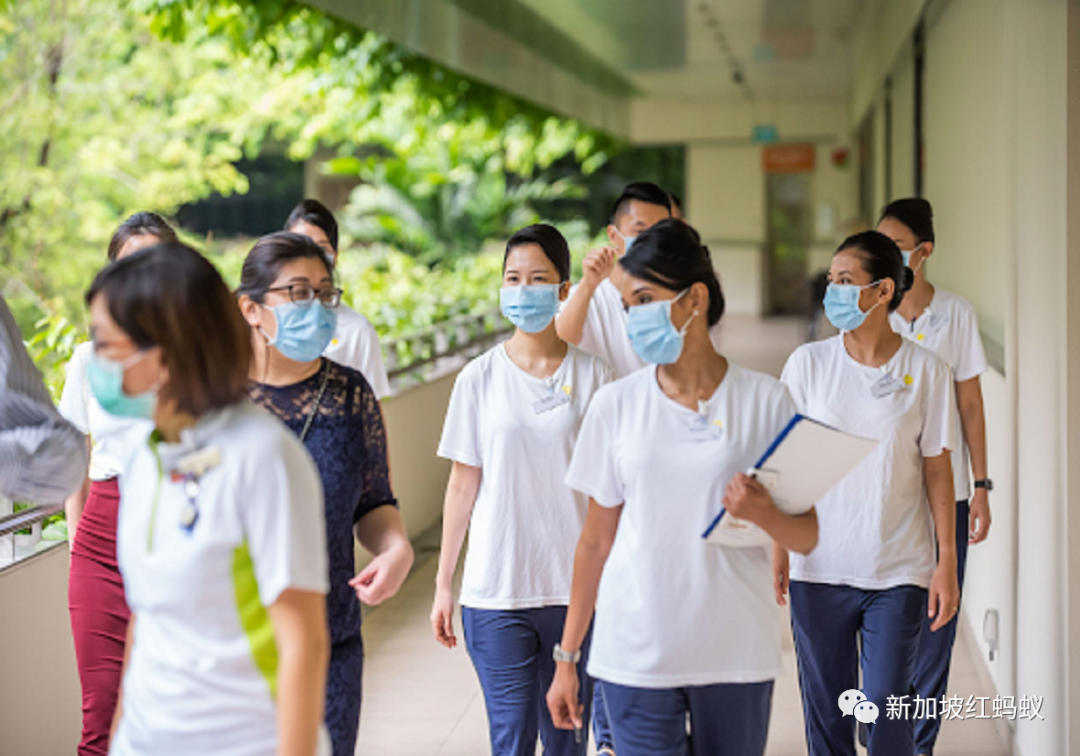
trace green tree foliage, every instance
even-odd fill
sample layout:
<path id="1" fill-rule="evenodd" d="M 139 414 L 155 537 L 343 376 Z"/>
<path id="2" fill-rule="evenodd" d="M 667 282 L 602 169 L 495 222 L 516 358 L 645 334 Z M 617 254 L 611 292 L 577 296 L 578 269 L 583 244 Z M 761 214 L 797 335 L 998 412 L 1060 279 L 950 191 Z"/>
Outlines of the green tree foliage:
<path id="1" fill-rule="evenodd" d="M 466 259 L 516 227 L 541 218 L 544 204 L 583 191 L 572 177 L 550 182 L 548 170 L 559 161 L 574 160 L 585 173 L 597 169 L 617 146 L 606 137 L 483 84 L 459 76 L 368 31 L 360 30 L 292 0 L 18 0 L 0 0 L 0 284 L 55 391 L 71 346 L 84 332 L 83 292 L 105 260 L 106 242 L 120 220 L 136 210 L 152 209 L 167 215 L 212 193 L 246 192 L 249 185 L 235 163 L 271 147 L 299 161 L 318 154 L 324 169 L 362 180 L 341 220 L 346 236 L 362 249 L 343 249 L 342 283 L 354 303 L 371 316 L 384 335 L 397 335 L 448 316 L 492 305 L 497 295 L 499 256 Z M 238 268 L 239 254 L 211 255 L 227 273 Z M 576 240 L 586 237 L 581 225 L 569 227 Z"/>

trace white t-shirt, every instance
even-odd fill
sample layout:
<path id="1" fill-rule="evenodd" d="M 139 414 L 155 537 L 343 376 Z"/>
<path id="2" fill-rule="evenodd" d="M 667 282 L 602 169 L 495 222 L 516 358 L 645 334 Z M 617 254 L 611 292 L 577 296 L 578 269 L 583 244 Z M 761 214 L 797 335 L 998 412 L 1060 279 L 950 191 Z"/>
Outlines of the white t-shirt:
<path id="1" fill-rule="evenodd" d="M 693 439 L 691 428 L 702 416 L 667 397 L 658 385 L 655 366 L 644 369 L 601 390 L 586 416 L 566 482 L 606 507 L 622 507 L 617 533 L 600 581 L 588 673 L 596 678 L 628 686 L 656 688 L 767 681 L 781 674 L 781 618 L 774 599 L 770 550 L 759 548 L 731 549 L 706 542 L 701 536 L 721 509 L 723 496 L 732 476 L 751 467 L 796 413 L 786 389 L 776 379 L 729 364 L 728 372 L 707 405 L 708 425 L 716 429 L 708 440 Z"/>
<path id="2" fill-rule="evenodd" d="M 142 427 L 148 435 L 153 426 L 151 421 L 116 416 L 106 412 L 92 395 L 87 378 L 87 367 L 93 352 L 93 346 L 90 341 L 77 346 L 66 368 L 66 379 L 58 409 L 61 415 L 84 434 L 90 436 L 93 442 L 89 470 L 89 478 L 94 481 L 108 480 L 123 474 L 122 461 L 124 453 L 120 447 L 121 439 L 134 428 Z"/>
<path id="3" fill-rule="evenodd" d="M 936 287 L 930 306 L 913 322 L 908 322 L 897 312 L 890 313 L 890 323 L 895 331 L 937 354 L 949 364 L 955 381 L 960 383 L 982 375 L 988 369 L 974 309 L 964 298 Z M 954 429 L 955 451 L 952 457 L 957 501 L 967 500 L 971 497 L 969 453 L 960 417 L 957 410 Z"/>
<path id="4" fill-rule="evenodd" d="M 799 347 L 788 360 L 782 376 L 801 414 L 846 432 L 881 443 L 817 504 L 819 542 L 809 555 L 792 554 L 790 572 L 792 580 L 850 586 L 865 590 L 882 590 L 902 585 L 927 587 L 936 565 L 933 524 L 925 489 L 923 462 L 953 448 L 954 391 L 951 373 L 944 361 L 928 350 L 905 340 L 890 361 L 879 369 L 858 364 L 847 352 L 842 335 Z"/>
<path id="5" fill-rule="evenodd" d="M 611 371 L 604 363 L 572 346 L 550 382 L 530 375 L 512 362 L 502 343 L 470 362 L 459 374 L 450 400 L 438 456 L 482 469 L 482 480 L 472 513 L 460 599 L 461 605 L 482 609 L 516 609 L 568 604 L 575 551 L 588 507 L 587 498 L 566 487 L 564 479 L 585 412 L 595 392 L 611 380 Z"/>
<path id="6" fill-rule="evenodd" d="M 109 754 L 113 756 L 185 756 L 202 753 L 224 756 L 275 756 L 278 752 L 275 696 L 277 657 L 273 628 L 266 611 L 287 588 L 326 594 L 329 582 L 321 483 L 314 463 L 291 431 L 271 416 L 245 401 L 204 419 L 177 444 L 156 443 L 147 433 L 133 432 L 128 440 L 119 511 L 118 558 L 128 604 L 136 618 L 134 643 L 123 683 L 123 716 Z M 184 482 L 173 482 L 172 473 L 186 454 L 217 447 L 221 462 L 203 475 L 196 498 L 199 516 L 190 532 L 181 527 L 182 512 L 188 503 Z"/>
<path id="7" fill-rule="evenodd" d="M 330 344 L 324 352 L 324 356 L 333 361 L 360 372 L 371 386 L 378 400 L 390 395 L 389 379 L 385 368 L 378 335 L 374 327 L 366 317 L 341 302 L 336 311 L 337 323 L 335 335 Z"/>
<path id="8" fill-rule="evenodd" d="M 621 293 L 610 279 L 605 279 L 596 289 L 590 303 L 581 341 L 577 346 L 582 350 L 599 358 L 611 366 L 616 379 L 622 378 L 644 367 L 646 363 L 636 354 L 628 336 L 628 313 L 623 303 Z M 719 352 L 720 346 L 720 322 L 710 328 L 710 339 Z M 706 313 L 700 313 L 698 317 L 706 317 Z M 571 291 L 571 298 L 577 287 Z"/>

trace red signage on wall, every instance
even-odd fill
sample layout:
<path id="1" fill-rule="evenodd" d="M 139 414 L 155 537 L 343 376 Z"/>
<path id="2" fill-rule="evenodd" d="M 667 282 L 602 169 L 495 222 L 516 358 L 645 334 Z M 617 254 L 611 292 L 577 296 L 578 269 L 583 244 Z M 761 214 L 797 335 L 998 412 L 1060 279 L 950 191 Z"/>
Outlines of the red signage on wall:
<path id="1" fill-rule="evenodd" d="M 763 150 L 763 169 L 765 173 L 795 173 L 812 172 L 815 167 L 816 150 L 814 144 L 795 144 L 793 145 L 778 145 L 766 146 Z"/>

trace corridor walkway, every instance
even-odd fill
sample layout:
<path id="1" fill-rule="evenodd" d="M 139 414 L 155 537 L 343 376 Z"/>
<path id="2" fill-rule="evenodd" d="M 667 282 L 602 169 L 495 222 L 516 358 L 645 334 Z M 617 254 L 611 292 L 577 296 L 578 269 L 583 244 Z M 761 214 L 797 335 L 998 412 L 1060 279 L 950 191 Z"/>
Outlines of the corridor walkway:
<path id="1" fill-rule="evenodd" d="M 448 651 L 434 641 L 428 619 L 436 569 L 437 535 L 433 535 L 431 543 L 418 543 L 416 567 L 398 597 L 369 614 L 364 621 L 365 648 L 364 699 L 357 755 L 363 756 L 482 756 L 489 753 L 483 696 L 463 645 Z M 733 316 L 725 320 L 725 353 L 744 367 L 779 374 L 787 355 L 803 339 L 803 321 L 743 319 Z M 767 756 L 805 756 L 806 751 L 793 645 L 785 635 L 785 675 L 777 680 Z M 945 722 L 936 756 L 1008 756 L 992 720 Z M 993 696 L 992 692 L 980 679 L 975 660 L 962 634 L 954 657 L 949 696 Z M 461 640 L 459 619 L 454 626 Z"/>

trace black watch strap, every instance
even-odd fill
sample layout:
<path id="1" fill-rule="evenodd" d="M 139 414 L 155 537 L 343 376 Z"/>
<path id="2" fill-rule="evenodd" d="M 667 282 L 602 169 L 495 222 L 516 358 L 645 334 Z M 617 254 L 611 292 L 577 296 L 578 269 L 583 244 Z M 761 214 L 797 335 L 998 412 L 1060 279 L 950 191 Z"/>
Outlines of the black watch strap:
<path id="1" fill-rule="evenodd" d="M 978 480 L 974 482 L 974 487 L 977 489 L 981 488 L 987 490 L 988 492 L 993 491 L 994 488 L 992 479 L 985 479 L 983 480 Z"/>

